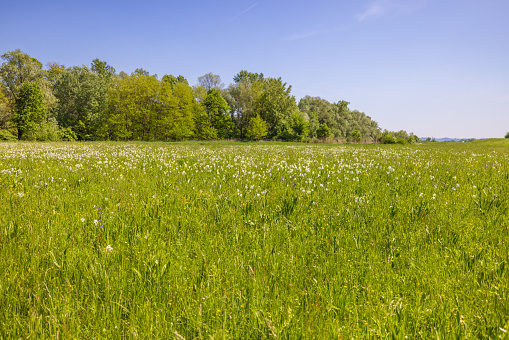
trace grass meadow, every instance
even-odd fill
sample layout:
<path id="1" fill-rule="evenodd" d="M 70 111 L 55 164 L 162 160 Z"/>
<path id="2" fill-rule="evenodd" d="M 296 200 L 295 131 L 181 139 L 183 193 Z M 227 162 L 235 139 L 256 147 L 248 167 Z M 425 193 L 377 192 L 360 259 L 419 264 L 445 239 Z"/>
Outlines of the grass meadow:
<path id="1" fill-rule="evenodd" d="M 366 338 L 420 339 L 507 338 L 509 329 L 509 140 L 491 140 L 469 143 L 436 143 L 407 146 L 357 145 L 318 145 L 263 143 L 0 143 L 0 339 L 337 339 Z"/>

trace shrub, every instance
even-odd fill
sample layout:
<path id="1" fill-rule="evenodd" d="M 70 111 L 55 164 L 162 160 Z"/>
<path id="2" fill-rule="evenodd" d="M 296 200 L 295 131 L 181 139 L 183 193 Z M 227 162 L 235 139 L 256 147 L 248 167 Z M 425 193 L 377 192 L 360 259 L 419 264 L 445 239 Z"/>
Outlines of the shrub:
<path id="1" fill-rule="evenodd" d="M 17 137 L 12 133 L 8 130 L 0 130 L 0 140 L 7 141 L 12 141 L 17 140 Z"/>
<path id="2" fill-rule="evenodd" d="M 331 133 L 330 129 L 329 128 L 326 124 L 320 124 L 316 132 L 316 134 L 317 138 L 324 139 L 329 137 Z"/>

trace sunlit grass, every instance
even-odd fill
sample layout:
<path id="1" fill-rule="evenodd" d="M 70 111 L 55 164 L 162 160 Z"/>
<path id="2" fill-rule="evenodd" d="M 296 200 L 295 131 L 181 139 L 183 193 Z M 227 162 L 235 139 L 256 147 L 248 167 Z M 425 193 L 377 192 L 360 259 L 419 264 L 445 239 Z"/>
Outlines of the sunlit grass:
<path id="1" fill-rule="evenodd" d="M 508 275 L 509 246 L 509 155 L 505 140 L 480 144 L 430 144 L 407 147 L 367 145 L 294 145 L 262 143 L 66 143 L 48 144 L 24 143 L 0 144 L 0 338 L 108 338 L 288 338 L 436 338 L 505 337 L 509 328 Z"/>

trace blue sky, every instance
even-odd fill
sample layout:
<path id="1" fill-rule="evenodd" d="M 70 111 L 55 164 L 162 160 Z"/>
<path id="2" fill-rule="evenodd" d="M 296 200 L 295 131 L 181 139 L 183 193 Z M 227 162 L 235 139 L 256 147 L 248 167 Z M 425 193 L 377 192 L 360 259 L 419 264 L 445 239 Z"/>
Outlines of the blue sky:
<path id="1" fill-rule="evenodd" d="M 365 112 L 386 129 L 411 131 L 420 136 L 443 137 L 503 137 L 509 128 L 509 0 L 424 0 L 292 1 L 288 0 L 184 1 L 17 1 L 5 2 L 0 13 L 0 53 L 20 49 L 43 62 L 55 61 L 68 66 L 88 64 L 95 58 L 105 60 L 119 71 L 131 72 L 139 66 L 160 76 L 166 74 L 183 75 L 194 85 L 198 76 L 210 72 L 220 75 L 225 84 L 229 84 L 235 74 L 244 69 L 283 79 L 290 85 L 297 100 L 305 95 L 319 96 L 333 102 L 344 100 L 351 102 L 350 108 Z"/>

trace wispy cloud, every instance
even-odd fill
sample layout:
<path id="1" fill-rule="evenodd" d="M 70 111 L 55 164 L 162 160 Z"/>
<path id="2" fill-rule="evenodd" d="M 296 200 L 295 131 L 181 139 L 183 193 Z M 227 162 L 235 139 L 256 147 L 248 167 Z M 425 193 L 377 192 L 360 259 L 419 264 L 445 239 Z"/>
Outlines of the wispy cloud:
<path id="1" fill-rule="evenodd" d="M 423 7 L 426 0 L 408 0 L 404 1 L 394 0 L 374 0 L 368 4 L 364 11 L 356 15 L 356 20 L 360 22 L 376 17 L 384 15 L 390 13 L 398 15 L 399 14 L 408 14 L 413 12 Z"/>
<path id="2" fill-rule="evenodd" d="M 344 32 L 354 28 L 362 22 L 378 16 L 389 15 L 406 15 L 414 12 L 422 8 L 425 4 L 427 0 L 372 0 L 365 8 L 365 10 L 355 16 L 355 21 L 349 24 L 339 28 L 314 29 L 299 33 L 294 34 L 285 38 L 286 41 L 291 41 L 340 32 Z"/>
<path id="3" fill-rule="evenodd" d="M 390 8 L 392 4 L 392 0 L 377 0 L 375 1 L 370 3 L 364 11 L 356 16 L 357 21 L 360 22 L 370 18 L 373 17 L 379 16 L 387 12 Z"/>
<path id="4" fill-rule="evenodd" d="M 233 17 L 229 20 L 226 22 L 228 23 L 236 19 L 252 9 L 253 8 L 259 4 L 257 3 L 254 4 L 245 10 Z"/>

